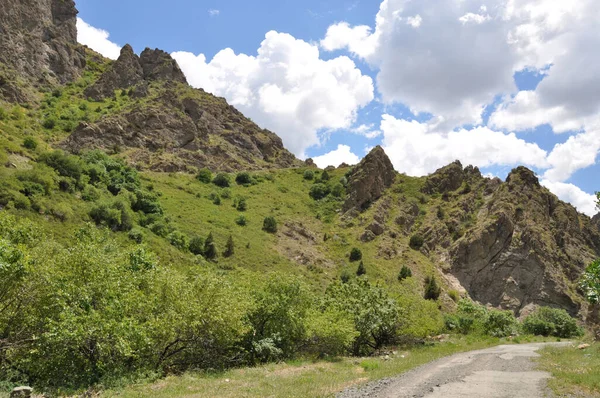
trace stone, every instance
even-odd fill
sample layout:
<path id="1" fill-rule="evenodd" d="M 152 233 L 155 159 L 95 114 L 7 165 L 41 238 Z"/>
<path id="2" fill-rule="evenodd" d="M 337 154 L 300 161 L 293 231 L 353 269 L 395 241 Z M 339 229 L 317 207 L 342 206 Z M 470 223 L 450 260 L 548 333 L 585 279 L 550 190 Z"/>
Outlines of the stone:
<path id="1" fill-rule="evenodd" d="M 576 347 L 580 350 L 584 350 L 590 347 L 590 344 L 581 344 Z"/>
<path id="2" fill-rule="evenodd" d="M 187 84 L 187 80 L 184 74 L 179 67 L 176 61 L 166 52 L 164 50 L 147 48 L 141 53 L 139 61 L 143 70 L 144 78 L 147 80 L 164 80 L 177 82 Z"/>
<path id="3" fill-rule="evenodd" d="M 343 211 L 346 212 L 351 209 L 364 210 L 383 195 L 383 192 L 393 184 L 396 174 L 391 161 L 380 146 L 376 146 L 352 171 L 350 176 L 347 190 L 348 194 L 347 198 L 343 206 Z"/>
<path id="4" fill-rule="evenodd" d="M 375 235 L 378 236 L 382 235 L 385 231 L 385 230 L 384 226 L 376 221 L 373 222 L 366 228 L 370 231 Z"/>
<path id="5" fill-rule="evenodd" d="M 361 242 L 370 242 L 376 239 L 376 235 L 371 231 L 370 230 L 366 230 L 359 238 Z"/>
<path id="6" fill-rule="evenodd" d="M 31 397 L 33 390 L 31 387 L 25 386 L 22 386 L 14 388 L 10 394 L 10 398 L 26 398 Z"/>
<path id="7" fill-rule="evenodd" d="M 98 101 L 108 97 L 113 97 L 115 94 L 115 90 L 120 89 L 125 90 L 139 84 L 144 80 L 143 71 L 139 61 L 139 57 L 135 54 L 131 46 L 127 44 L 122 49 L 119 57 L 98 80 L 95 84 L 86 89 L 85 94 L 87 97 Z"/>

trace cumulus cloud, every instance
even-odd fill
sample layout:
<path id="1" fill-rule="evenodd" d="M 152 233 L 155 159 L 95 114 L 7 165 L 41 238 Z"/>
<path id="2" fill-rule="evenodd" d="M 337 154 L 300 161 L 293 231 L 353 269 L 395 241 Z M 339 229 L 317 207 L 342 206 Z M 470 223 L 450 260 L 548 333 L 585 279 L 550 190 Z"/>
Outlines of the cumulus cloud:
<path id="1" fill-rule="evenodd" d="M 262 126 L 271 129 L 281 136 L 286 146 L 301 158 L 308 147 L 319 144 L 318 132 L 322 130 L 336 130 L 352 126 L 358 110 L 372 101 L 374 97 L 374 89 L 372 79 L 361 72 L 350 58 L 343 56 L 328 60 L 321 59 L 318 46 L 299 40 L 288 34 L 269 31 L 258 49 L 257 55 L 236 54 L 230 49 L 221 50 L 209 62 L 203 54 L 197 55 L 186 52 L 176 52 L 172 54 L 179 64 L 192 85 L 223 97 Z"/>
<path id="2" fill-rule="evenodd" d="M 487 127 L 477 127 L 470 129 L 460 129 L 456 131 L 448 131 L 440 130 L 439 125 L 431 123 L 422 123 L 400 119 L 387 114 L 382 117 L 381 127 L 384 137 L 383 144 L 386 152 L 397 170 L 415 176 L 420 176 L 428 174 L 440 167 L 444 166 L 457 159 L 469 164 L 481 167 L 524 164 L 535 168 L 545 168 L 549 165 L 546 159 L 547 153 L 534 143 L 530 143 L 518 138 L 515 134 L 509 134 L 492 130 Z"/>
<path id="3" fill-rule="evenodd" d="M 215 17 L 220 15 L 220 10 L 216 9 L 209 9 L 208 12 L 211 17 Z"/>
<path id="4" fill-rule="evenodd" d="M 553 193 L 558 196 L 562 200 L 570 203 L 581 212 L 591 217 L 598 213 L 598 210 L 596 206 L 596 196 L 585 192 L 578 187 L 572 184 L 542 180 L 541 184 L 548 188 Z"/>
<path id="5" fill-rule="evenodd" d="M 121 46 L 114 43 L 109 40 L 109 33 L 104 30 L 96 28 L 88 24 L 80 18 L 77 18 L 77 36 L 78 42 L 89 47 L 106 57 L 114 60 L 119 57 Z"/>
<path id="6" fill-rule="evenodd" d="M 350 147 L 346 145 L 338 145 L 337 149 L 320 156 L 313 158 L 313 160 L 318 167 L 323 168 L 330 166 L 338 167 L 340 164 L 345 163 L 351 165 L 357 164 L 361 160 L 358 156 L 352 152 Z"/>

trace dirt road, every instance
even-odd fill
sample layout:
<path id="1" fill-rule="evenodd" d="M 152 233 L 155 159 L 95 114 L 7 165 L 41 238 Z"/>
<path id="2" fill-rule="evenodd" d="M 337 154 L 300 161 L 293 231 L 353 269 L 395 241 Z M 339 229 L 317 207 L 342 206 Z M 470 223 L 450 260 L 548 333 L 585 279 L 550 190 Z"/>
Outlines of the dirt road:
<path id="1" fill-rule="evenodd" d="M 366 397 L 389 398 L 419 397 L 428 398 L 513 398 L 533 398 L 549 396 L 549 391 L 545 388 L 546 380 L 551 377 L 548 373 L 535 370 L 535 364 L 531 359 L 540 355 L 535 352 L 546 344 L 524 344 L 520 345 L 505 345 L 487 349 L 457 354 L 417 368 L 398 377 L 371 383 L 361 389 L 351 389 L 338 394 L 337 398 L 349 398 Z M 555 345 L 563 345 L 571 343 L 549 343 Z"/>

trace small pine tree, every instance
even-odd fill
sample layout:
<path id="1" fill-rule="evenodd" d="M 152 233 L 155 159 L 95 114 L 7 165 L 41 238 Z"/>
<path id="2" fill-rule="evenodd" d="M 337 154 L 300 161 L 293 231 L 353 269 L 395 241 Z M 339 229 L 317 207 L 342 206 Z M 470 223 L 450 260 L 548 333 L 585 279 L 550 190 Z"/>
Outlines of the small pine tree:
<path id="1" fill-rule="evenodd" d="M 277 231 L 277 222 L 275 218 L 271 216 L 264 218 L 263 226 L 263 230 L 270 233 L 276 233 Z"/>
<path id="2" fill-rule="evenodd" d="M 362 259 L 362 254 L 361 250 L 357 248 L 353 248 L 351 251 L 350 256 L 350 258 L 349 258 L 351 262 L 358 261 Z"/>
<path id="3" fill-rule="evenodd" d="M 239 211 L 246 211 L 248 206 L 245 198 L 240 198 L 237 202 L 236 209 Z"/>
<path id="4" fill-rule="evenodd" d="M 322 175 L 321 176 L 321 181 L 328 181 L 330 178 L 329 173 L 327 171 L 323 171 Z"/>
<path id="5" fill-rule="evenodd" d="M 436 280 L 434 276 L 430 276 L 432 277 L 427 277 L 425 280 L 425 289 L 424 298 L 427 300 L 437 300 L 439 297 L 441 293 L 441 289 L 438 285 Z"/>
<path id="6" fill-rule="evenodd" d="M 230 235 L 227 242 L 225 251 L 223 252 L 223 256 L 227 258 L 233 256 L 234 252 L 234 243 L 232 235 Z"/>
<path id="7" fill-rule="evenodd" d="M 361 276 L 366 274 L 366 269 L 363 262 L 361 261 L 357 269 L 356 274 L 357 276 Z"/>
<path id="8" fill-rule="evenodd" d="M 218 254 L 217 250 L 212 233 L 212 231 L 207 238 L 204 245 L 204 257 L 209 260 L 213 260 L 217 258 Z"/>
<path id="9" fill-rule="evenodd" d="M 410 268 L 405 265 L 401 268 L 401 270 L 398 276 L 398 280 L 401 281 L 406 279 L 410 277 L 412 277 L 412 272 Z"/>
<path id="10" fill-rule="evenodd" d="M 343 271 L 341 275 L 340 274 L 340 279 L 342 283 L 348 283 L 350 280 L 351 276 L 349 272 L 347 271 Z"/>

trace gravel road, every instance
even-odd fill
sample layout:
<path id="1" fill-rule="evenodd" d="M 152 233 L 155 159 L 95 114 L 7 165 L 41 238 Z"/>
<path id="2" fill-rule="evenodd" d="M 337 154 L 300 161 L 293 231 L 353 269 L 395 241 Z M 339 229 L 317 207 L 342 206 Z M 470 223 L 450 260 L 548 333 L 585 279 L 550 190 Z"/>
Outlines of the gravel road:
<path id="1" fill-rule="evenodd" d="M 389 398 L 419 397 L 428 398 L 513 398 L 533 398 L 550 396 L 546 386 L 546 380 L 552 376 L 548 373 L 535 370 L 535 364 L 531 359 L 540 355 L 535 352 L 545 345 L 569 345 L 564 343 L 551 343 L 507 345 L 481 350 L 462 353 L 438 360 L 410 371 L 398 377 L 372 382 L 361 388 L 353 388 L 337 394 L 337 398 L 349 398 L 366 397 Z"/>

